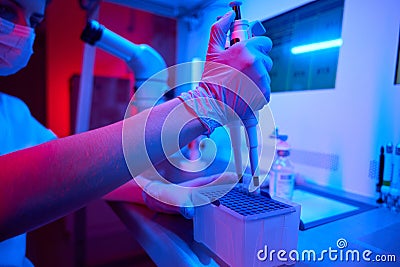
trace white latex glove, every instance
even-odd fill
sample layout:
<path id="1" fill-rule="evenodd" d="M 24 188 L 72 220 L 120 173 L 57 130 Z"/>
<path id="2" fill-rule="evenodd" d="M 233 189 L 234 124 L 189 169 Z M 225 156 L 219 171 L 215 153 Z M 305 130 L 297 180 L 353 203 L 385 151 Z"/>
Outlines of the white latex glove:
<path id="1" fill-rule="evenodd" d="M 209 135 L 217 126 L 225 125 L 239 119 L 247 119 L 254 116 L 254 112 L 260 109 L 269 102 L 270 94 L 270 78 L 268 73 L 272 67 L 272 61 L 267 54 L 270 50 L 272 46 L 271 40 L 266 37 L 255 37 L 236 43 L 228 49 L 225 49 L 226 38 L 231 24 L 234 21 L 235 13 L 230 11 L 212 25 L 205 66 L 201 81 L 198 87 L 186 93 L 181 94 L 179 97 L 200 119 L 206 127 Z"/>
<path id="2" fill-rule="evenodd" d="M 198 187 L 215 182 L 219 185 L 224 184 L 235 184 L 237 181 L 237 177 L 236 173 L 225 172 L 226 173 L 203 177 L 198 178 L 181 183 L 178 185 L 187 188 L 187 190 L 177 190 L 175 185 L 164 183 L 158 180 L 154 180 L 146 185 L 143 192 L 143 198 L 146 205 L 150 208 L 156 211 L 166 213 L 180 213 L 186 218 L 191 219 L 194 215 L 194 209 L 191 196 L 192 190 Z"/>

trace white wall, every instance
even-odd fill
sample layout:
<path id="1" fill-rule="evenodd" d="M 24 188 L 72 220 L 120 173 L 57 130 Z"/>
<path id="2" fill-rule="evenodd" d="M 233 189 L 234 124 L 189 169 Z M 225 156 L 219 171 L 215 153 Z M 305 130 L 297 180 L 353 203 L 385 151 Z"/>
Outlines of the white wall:
<path id="1" fill-rule="evenodd" d="M 320 90 L 307 92 L 276 93 L 272 95 L 270 104 L 276 123 L 284 133 L 289 134 L 289 141 L 294 149 L 335 155 L 339 155 L 339 170 L 333 171 L 298 164 L 296 169 L 313 182 L 359 194 L 373 196 L 376 182 L 368 177 L 370 161 L 378 159 L 380 146 L 390 141 L 396 144 L 400 142 L 400 91 L 400 85 L 394 86 L 395 64 L 399 34 L 400 14 L 400 0 L 345 0 L 342 35 L 343 43 L 340 52 L 335 90 Z M 209 11 L 208 18 L 202 20 L 201 27 L 190 32 L 185 31 L 183 24 L 178 27 L 179 44 L 178 49 L 180 62 L 189 60 L 195 56 L 204 58 L 208 37 L 209 27 L 216 17 L 230 8 L 223 7 Z M 302 0 L 277 0 L 273 1 L 257 0 L 243 1 L 242 15 L 250 20 L 258 19 L 262 20 L 274 16 L 310 1 Z"/>

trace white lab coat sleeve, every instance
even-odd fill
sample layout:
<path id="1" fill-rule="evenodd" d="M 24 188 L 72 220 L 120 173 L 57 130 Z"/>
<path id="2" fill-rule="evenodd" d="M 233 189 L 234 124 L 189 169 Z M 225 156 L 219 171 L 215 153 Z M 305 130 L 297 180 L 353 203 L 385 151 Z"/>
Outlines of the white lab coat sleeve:
<path id="1" fill-rule="evenodd" d="M 29 109 L 23 101 L 15 97 L 0 93 L 0 155 L 6 154 L 18 150 L 43 143 L 47 141 L 55 139 L 56 135 L 37 121 L 31 114 Z M 9 266 L 24 267 L 33 266 L 31 262 L 25 257 L 26 233 L 13 238 L 0 242 L 0 266 Z"/>
<path id="2" fill-rule="evenodd" d="M 0 149 L 0 155 L 5 154 L 36 145 L 55 139 L 56 135 L 50 130 L 45 127 L 41 124 L 32 116 L 30 111 L 26 104 L 21 100 L 15 97 L 4 94 L 0 94 L 0 137 L 2 141 L 2 145 Z"/>

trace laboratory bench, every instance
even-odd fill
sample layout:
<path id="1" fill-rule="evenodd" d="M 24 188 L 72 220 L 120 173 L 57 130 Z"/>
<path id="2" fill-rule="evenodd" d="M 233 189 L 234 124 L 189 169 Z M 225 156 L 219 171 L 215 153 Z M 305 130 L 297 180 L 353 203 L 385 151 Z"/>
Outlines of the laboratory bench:
<path id="1" fill-rule="evenodd" d="M 312 223 L 298 231 L 298 245 L 297 250 L 299 254 L 304 253 L 306 260 L 310 250 L 315 251 L 317 256 L 316 260 L 307 260 L 297 262 L 294 266 L 400 266 L 400 214 L 376 205 L 374 200 L 360 197 L 358 200 L 353 198 L 342 206 L 337 206 L 347 211 L 342 214 L 333 214 L 330 219 L 317 219 L 317 223 Z M 136 204 L 123 202 L 108 202 L 112 209 L 126 226 L 157 266 L 227 266 L 227 264 L 205 246 L 195 241 L 193 234 L 193 220 L 186 219 L 179 215 L 167 214 L 155 212 L 144 206 Z M 366 262 L 362 260 L 362 253 L 367 250 L 373 251 L 371 255 L 365 255 L 372 260 L 376 255 L 395 255 L 397 262 Z M 347 256 L 349 261 L 345 261 L 346 257 L 344 253 L 340 260 L 339 247 L 343 252 L 357 250 L 360 256 L 360 262 L 351 259 L 352 255 Z M 323 261 L 317 260 L 323 250 L 332 250 L 332 259 L 337 256 L 337 260 L 330 260 L 327 251 L 324 255 Z M 358 203 L 365 203 L 365 205 L 356 211 L 350 209 Z M 342 192 L 338 200 L 347 199 L 349 195 Z M 314 201 L 315 207 L 311 206 L 311 211 L 315 210 L 318 214 L 317 201 Z M 311 191 L 306 191 L 315 193 L 315 187 L 311 186 Z M 302 206 L 303 212 L 307 213 Z M 305 196 L 301 194 L 300 199 Z"/>

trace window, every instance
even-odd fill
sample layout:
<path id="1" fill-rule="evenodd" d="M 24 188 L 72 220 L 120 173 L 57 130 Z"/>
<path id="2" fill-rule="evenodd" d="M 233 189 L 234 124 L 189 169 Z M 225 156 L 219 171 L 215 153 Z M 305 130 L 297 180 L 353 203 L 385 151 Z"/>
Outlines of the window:
<path id="1" fill-rule="evenodd" d="M 319 0 L 302 6 L 262 22 L 267 31 L 266 35 L 271 38 L 273 45 L 270 55 L 274 63 L 274 65 L 270 73 L 271 79 L 271 88 L 272 92 L 279 92 L 309 90 L 326 89 L 331 89 L 335 88 L 336 76 L 340 47 L 342 43 L 341 35 L 343 12 L 344 0 Z"/>
<path id="2" fill-rule="evenodd" d="M 395 78 L 395 84 L 400 84 L 400 29 L 399 31 L 399 38 L 398 45 L 397 58 Z"/>

